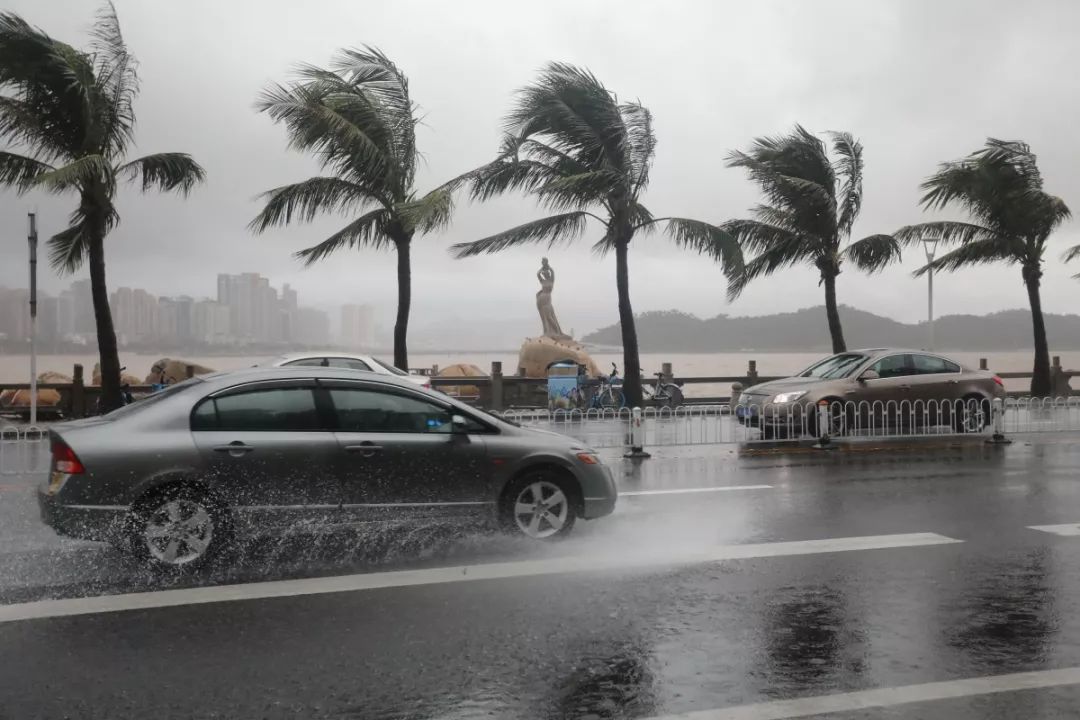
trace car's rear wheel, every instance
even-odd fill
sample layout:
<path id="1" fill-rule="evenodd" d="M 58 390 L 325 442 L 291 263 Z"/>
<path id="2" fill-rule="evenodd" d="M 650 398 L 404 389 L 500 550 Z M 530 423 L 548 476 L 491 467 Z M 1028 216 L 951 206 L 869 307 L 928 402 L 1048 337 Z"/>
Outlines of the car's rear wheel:
<path id="1" fill-rule="evenodd" d="M 175 486 L 153 494 L 145 499 L 134 509 L 130 526 L 130 543 L 135 552 L 153 567 L 165 570 L 192 570 L 205 564 L 220 552 L 227 543 L 229 528 L 223 508 L 205 491 L 189 486 Z"/>
<path id="2" fill-rule="evenodd" d="M 502 525 L 510 532 L 537 540 L 553 540 L 567 535 L 574 526 L 577 516 L 574 490 L 571 482 L 557 473 L 546 471 L 532 471 L 521 476 L 511 483 L 504 494 L 502 509 Z"/>
<path id="3" fill-rule="evenodd" d="M 991 408 L 990 401 L 984 398 L 976 396 L 970 396 L 957 403 L 953 410 L 953 422 L 954 430 L 958 433 L 969 434 L 978 433 L 991 424 Z"/>

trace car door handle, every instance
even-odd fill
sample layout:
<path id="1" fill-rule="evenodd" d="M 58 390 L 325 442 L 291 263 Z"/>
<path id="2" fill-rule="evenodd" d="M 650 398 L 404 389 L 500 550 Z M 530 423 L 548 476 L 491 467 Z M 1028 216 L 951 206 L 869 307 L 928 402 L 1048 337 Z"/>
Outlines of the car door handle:
<path id="1" fill-rule="evenodd" d="M 247 445 L 241 441 L 234 441 L 226 445 L 217 446 L 212 449 L 216 452 L 228 453 L 231 457 L 240 457 L 254 450 L 255 448 Z"/>
<path id="2" fill-rule="evenodd" d="M 903 390 L 910 390 L 910 385 L 900 385 L 899 384 L 898 389 Z"/>
<path id="3" fill-rule="evenodd" d="M 353 445 L 345 446 L 345 451 L 349 453 L 361 455 L 363 457 L 373 457 L 378 453 L 382 451 L 383 447 L 370 442 L 366 442 L 358 445 Z"/>

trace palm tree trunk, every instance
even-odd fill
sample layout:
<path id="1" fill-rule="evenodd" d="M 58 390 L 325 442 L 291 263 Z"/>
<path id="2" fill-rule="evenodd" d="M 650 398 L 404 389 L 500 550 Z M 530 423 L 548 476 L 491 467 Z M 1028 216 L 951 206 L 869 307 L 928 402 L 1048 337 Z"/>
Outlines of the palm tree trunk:
<path id="1" fill-rule="evenodd" d="M 836 298 L 836 273 L 831 271 L 823 271 L 822 278 L 825 289 L 825 299 L 827 319 L 831 337 L 833 354 L 847 351 L 839 316 Z"/>
<path id="2" fill-rule="evenodd" d="M 101 394 L 100 407 L 104 413 L 124 405 L 121 390 L 120 365 L 117 342 L 108 296 L 105 271 L 104 236 L 103 232 L 90 239 L 89 248 L 89 265 L 92 299 L 95 318 L 101 377 Z"/>
<path id="3" fill-rule="evenodd" d="M 411 237 L 400 238 L 396 243 L 398 299 L 397 312 L 394 330 L 394 365 L 405 372 L 409 370 L 407 343 L 407 336 L 411 299 L 411 270 L 410 255 Z"/>
<path id="4" fill-rule="evenodd" d="M 1040 286 L 1041 270 L 1037 267 L 1024 267 L 1023 272 L 1024 281 L 1027 289 L 1032 316 L 1032 320 L 1034 347 L 1034 365 L 1030 391 L 1033 397 L 1047 397 L 1052 393 L 1050 373 L 1050 362 L 1047 336 L 1041 307 Z"/>
<path id="5" fill-rule="evenodd" d="M 624 378 L 623 391 L 626 403 L 631 407 L 638 407 L 642 406 L 641 373 L 636 327 L 629 294 L 628 261 L 628 249 L 629 239 L 616 241 L 616 276 L 619 312 L 624 358 Z"/>

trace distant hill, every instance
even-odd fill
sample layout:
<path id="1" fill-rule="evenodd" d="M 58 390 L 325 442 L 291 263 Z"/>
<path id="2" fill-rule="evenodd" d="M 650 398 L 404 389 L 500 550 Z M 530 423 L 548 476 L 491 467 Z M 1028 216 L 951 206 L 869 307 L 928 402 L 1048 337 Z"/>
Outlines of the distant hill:
<path id="1" fill-rule="evenodd" d="M 637 316 L 637 331 L 641 351 L 724 352 L 748 350 L 771 351 L 828 351 L 831 347 L 824 306 L 817 306 L 793 312 L 754 317 L 731 317 L 724 315 L 705 320 L 677 310 L 648 312 Z M 946 315 L 935 320 L 935 345 L 942 350 L 970 351 L 993 350 L 1023 350 L 1033 347 L 1030 311 L 1017 309 L 982 316 L 966 315 Z M 908 324 L 842 305 L 839 310 L 847 345 L 852 348 L 884 346 L 923 347 L 927 344 L 927 323 Z M 1051 350 L 1080 350 L 1080 315 L 1045 314 Z M 585 336 L 582 340 L 590 344 L 613 346 L 621 345 L 620 325 L 616 323 Z"/>

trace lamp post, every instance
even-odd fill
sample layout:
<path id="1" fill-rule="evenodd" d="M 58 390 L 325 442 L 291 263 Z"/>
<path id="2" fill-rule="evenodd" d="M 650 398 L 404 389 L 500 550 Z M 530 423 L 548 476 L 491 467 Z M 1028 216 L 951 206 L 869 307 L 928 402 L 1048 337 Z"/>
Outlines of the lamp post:
<path id="1" fill-rule="evenodd" d="M 927 274 L 928 280 L 928 302 L 927 306 L 928 336 L 929 337 L 928 350 L 934 350 L 934 325 L 933 302 L 933 269 L 932 264 L 934 260 L 938 244 L 940 240 L 939 236 L 927 237 L 922 239 L 923 246 L 928 268 Z"/>
<path id="2" fill-rule="evenodd" d="M 36 428 L 38 399 L 36 363 L 36 327 L 37 305 L 37 248 L 38 240 L 35 213 L 29 212 L 28 217 L 29 228 L 28 233 L 30 281 L 29 286 L 30 328 L 30 386 L 30 426 Z"/>

